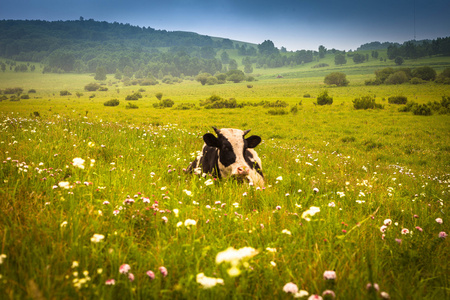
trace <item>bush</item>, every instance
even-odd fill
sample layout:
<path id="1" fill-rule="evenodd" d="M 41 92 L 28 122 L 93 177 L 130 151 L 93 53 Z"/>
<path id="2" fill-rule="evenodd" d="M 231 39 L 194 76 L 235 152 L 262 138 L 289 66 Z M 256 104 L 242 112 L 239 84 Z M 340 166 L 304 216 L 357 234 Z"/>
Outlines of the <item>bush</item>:
<path id="1" fill-rule="evenodd" d="M 324 80 L 324 83 L 330 85 L 342 86 L 346 86 L 350 83 L 349 82 L 346 78 L 346 74 L 339 72 L 333 72 L 326 76 Z"/>
<path id="2" fill-rule="evenodd" d="M 375 86 L 380 85 L 382 82 L 378 79 L 370 79 L 365 81 L 365 85 L 369 85 L 370 87 L 370 85 Z"/>
<path id="3" fill-rule="evenodd" d="M 95 83 L 90 83 L 85 86 L 84 89 L 87 91 L 96 91 L 100 88 L 100 84 L 93 82 Z"/>
<path id="4" fill-rule="evenodd" d="M 224 99 L 219 96 L 215 95 L 212 95 L 211 97 L 205 100 L 204 101 L 200 100 L 200 106 L 204 106 L 207 109 L 233 108 L 242 107 L 244 106 L 242 105 L 238 105 L 236 101 L 236 99 L 232 98 L 228 99 L 228 100 Z"/>
<path id="5" fill-rule="evenodd" d="M 267 113 L 271 115 L 284 115 L 288 114 L 288 112 L 282 108 L 277 108 L 273 109 L 269 109 Z"/>
<path id="6" fill-rule="evenodd" d="M 65 90 L 64 91 L 60 91 L 60 96 L 65 96 L 72 95 L 69 91 Z"/>
<path id="7" fill-rule="evenodd" d="M 390 68 L 386 68 L 379 70 L 375 71 L 376 79 L 382 83 L 384 83 L 387 78 L 392 74 L 395 73 L 394 69 Z"/>
<path id="8" fill-rule="evenodd" d="M 174 101 L 170 99 L 165 99 L 163 100 L 158 103 L 154 103 L 153 106 L 153 107 L 158 108 L 172 107 L 174 105 Z"/>
<path id="9" fill-rule="evenodd" d="M 159 100 L 161 100 L 163 95 L 163 93 L 159 92 L 155 94 L 155 97 Z"/>
<path id="10" fill-rule="evenodd" d="M 20 98 L 21 99 L 30 99 L 29 95 L 27 94 L 23 94 L 25 95 L 21 95 Z"/>
<path id="11" fill-rule="evenodd" d="M 325 63 L 322 63 L 315 65 L 310 68 L 319 68 L 328 67 L 329 65 Z"/>
<path id="12" fill-rule="evenodd" d="M 407 97 L 403 96 L 393 96 L 388 98 L 388 103 L 393 104 L 406 104 L 407 102 Z"/>
<path id="13" fill-rule="evenodd" d="M 413 77 L 410 81 L 410 83 L 415 85 L 420 84 L 422 84 L 426 82 L 420 78 L 416 77 Z"/>
<path id="14" fill-rule="evenodd" d="M 408 78 L 405 72 L 403 71 L 398 71 L 394 73 L 388 76 L 388 77 L 385 81 L 386 84 L 400 84 L 404 83 L 408 81 Z"/>
<path id="15" fill-rule="evenodd" d="M 23 92 L 23 89 L 18 87 L 14 88 L 7 88 L 2 92 L 5 94 L 19 94 Z"/>
<path id="16" fill-rule="evenodd" d="M 268 108 L 269 107 L 287 107 L 288 105 L 285 101 L 277 100 L 273 102 L 266 102 L 264 103 L 264 107 Z"/>
<path id="17" fill-rule="evenodd" d="M 137 92 L 131 95 L 126 96 L 125 100 L 138 100 L 139 98 L 143 98 L 142 97 L 141 93 Z"/>
<path id="18" fill-rule="evenodd" d="M 298 110 L 298 105 L 294 105 L 296 106 L 293 106 L 290 110 L 291 113 L 295 115 L 296 113 L 297 115 L 299 108 Z"/>
<path id="19" fill-rule="evenodd" d="M 418 104 L 412 101 L 408 101 L 405 106 L 398 109 L 399 112 L 408 112 L 412 111 L 414 107 L 418 105 Z"/>
<path id="20" fill-rule="evenodd" d="M 413 77 L 417 77 L 423 80 L 430 81 L 435 80 L 436 78 L 436 71 L 432 68 L 428 66 L 422 66 L 424 67 L 419 67 L 413 70 L 412 73 Z"/>
<path id="21" fill-rule="evenodd" d="M 450 67 L 444 69 L 444 71 L 436 77 L 436 81 L 437 83 L 450 84 Z"/>
<path id="22" fill-rule="evenodd" d="M 309 98 L 312 96 L 308 93 L 307 93 L 302 96 L 305 98 Z"/>
<path id="23" fill-rule="evenodd" d="M 31 89 L 27 92 L 30 93 L 36 93 L 36 90 L 35 89 Z"/>
<path id="24" fill-rule="evenodd" d="M 140 85 L 143 86 L 157 85 L 158 83 L 158 81 L 156 79 L 152 78 L 148 78 L 146 79 L 142 79 L 144 80 L 140 81 Z"/>
<path id="25" fill-rule="evenodd" d="M 333 102 L 333 98 L 329 96 L 327 91 L 323 91 L 317 98 L 317 104 L 320 105 L 331 105 Z"/>
<path id="26" fill-rule="evenodd" d="M 212 76 L 208 78 L 207 77 L 206 84 L 207 85 L 214 85 L 218 83 L 218 79 L 216 77 Z"/>
<path id="27" fill-rule="evenodd" d="M 357 109 L 383 109 L 384 107 L 380 104 L 375 103 L 375 99 L 370 96 L 362 96 L 364 97 L 354 99 L 353 102 L 354 108 Z"/>
<path id="28" fill-rule="evenodd" d="M 430 108 L 425 104 L 418 104 L 420 105 L 413 106 L 413 107 L 412 111 L 414 115 L 420 115 L 427 116 L 432 114 L 432 112 Z"/>
<path id="29" fill-rule="evenodd" d="M 105 102 L 104 101 L 104 106 L 118 106 L 120 101 L 117 99 L 113 99 L 109 100 Z"/>
<path id="30" fill-rule="evenodd" d="M 129 109 L 138 109 L 138 106 L 129 102 L 128 102 L 127 106 L 124 108 Z"/>
<path id="31" fill-rule="evenodd" d="M 196 105 L 191 103 L 180 103 L 182 104 L 178 104 L 174 109 L 179 110 L 184 110 L 195 109 L 196 107 Z"/>
<path id="32" fill-rule="evenodd" d="M 101 87 L 97 90 L 100 91 L 108 91 L 108 88 L 106 87 Z"/>

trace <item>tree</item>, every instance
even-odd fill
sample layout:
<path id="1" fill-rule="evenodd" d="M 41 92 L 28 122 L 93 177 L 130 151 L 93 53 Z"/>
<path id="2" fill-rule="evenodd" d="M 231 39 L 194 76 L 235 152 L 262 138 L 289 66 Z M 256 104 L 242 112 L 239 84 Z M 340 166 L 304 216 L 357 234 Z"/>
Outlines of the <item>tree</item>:
<path id="1" fill-rule="evenodd" d="M 319 58 L 324 58 L 327 50 L 323 45 L 320 45 L 318 49 L 319 53 Z"/>
<path id="2" fill-rule="evenodd" d="M 333 102 L 333 97 L 332 97 L 328 95 L 328 91 L 323 91 L 317 98 L 317 104 L 320 105 L 331 105 Z"/>
<path id="3" fill-rule="evenodd" d="M 238 65 L 236 61 L 237 60 L 231 59 L 229 63 L 229 70 L 236 70 L 238 69 Z"/>
<path id="4" fill-rule="evenodd" d="M 357 53 L 355 55 L 354 53 L 353 60 L 355 64 L 362 63 L 364 62 L 366 58 L 365 55 L 364 55 Z"/>
<path id="5" fill-rule="evenodd" d="M 264 42 L 258 45 L 258 49 L 260 54 L 265 55 L 275 54 L 278 53 L 278 49 L 275 47 L 273 42 L 269 40 L 265 40 Z"/>
<path id="6" fill-rule="evenodd" d="M 326 76 L 324 80 L 325 83 L 331 85 L 343 86 L 347 86 L 349 82 L 346 78 L 346 74 L 339 72 L 333 72 Z"/>
<path id="7" fill-rule="evenodd" d="M 102 66 L 98 66 L 96 70 L 96 74 L 94 78 L 96 80 L 102 81 L 107 79 L 106 74 L 106 69 Z"/>
<path id="8" fill-rule="evenodd" d="M 404 63 L 404 60 L 401 56 L 397 56 L 399 57 L 396 57 L 394 61 L 395 61 L 396 65 L 400 66 L 401 65 Z"/>
<path id="9" fill-rule="evenodd" d="M 238 83 L 245 80 L 245 74 L 240 70 L 231 70 L 227 72 L 227 80 L 230 81 L 235 82 L 233 83 Z"/>
<path id="10" fill-rule="evenodd" d="M 223 51 L 221 55 L 221 60 L 223 64 L 228 64 L 230 62 L 230 58 L 227 52 L 225 51 Z"/>
<path id="11" fill-rule="evenodd" d="M 196 78 L 196 80 L 202 84 L 203 85 L 205 85 L 209 77 L 211 77 L 211 74 L 207 73 L 203 73 L 199 74 Z"/>
<path id="12" fill-rule="evenodd" d="M 342 65 L 347 63 L 347 61 L 345 57 L 345 55 L 341 54 L 336 54 L 335 57 L 335 64 L 338 65 Z"/>
<path id="13" fill-rule="evenodd" d="M 251 64 L 251 63 L 249 64 L 245 64 L 244 68 L 244 72 L 248 74 L 253 72 L 253 68 Z"/>

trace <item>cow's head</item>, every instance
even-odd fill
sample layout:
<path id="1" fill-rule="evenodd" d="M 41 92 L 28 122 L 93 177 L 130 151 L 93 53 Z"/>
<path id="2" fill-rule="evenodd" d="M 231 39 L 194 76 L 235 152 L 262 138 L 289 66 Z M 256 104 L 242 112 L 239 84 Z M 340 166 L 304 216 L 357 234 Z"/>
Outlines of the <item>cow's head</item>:
<path id="1" fill-rule="evenodd" d="M 203 136 L 203 139 L 207 146 L 218 148 L 219 152 L 219 167 L 222 177 L 228 177 L 233 176 L 241 178 L 247 177 L 250 171 L 254 168 L 253 164 L 249 161 L 249 153 L 246 151 L 250 148 L 254 148 L 261 142 L 261 138 L 258 136 L 251 136 L 245 139 L 245 136 L 250 130 L 243 131 L 238 129 L 231 129 L 227 128 L 223 129 L 218 129 L 214 127 L 213 128 L 217 135 L 217 138 L 213 133 L 208 133 Z"/>

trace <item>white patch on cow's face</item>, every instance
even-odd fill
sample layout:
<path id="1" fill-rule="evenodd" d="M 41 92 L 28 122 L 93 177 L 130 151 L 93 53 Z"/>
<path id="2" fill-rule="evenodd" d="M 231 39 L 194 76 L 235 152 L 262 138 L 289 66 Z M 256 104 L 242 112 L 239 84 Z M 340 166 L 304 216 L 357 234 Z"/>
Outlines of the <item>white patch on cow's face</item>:
<path id="1" fill-rule="evenodd" d="M 219 160 L 219 168 L 223 177 L 227 177 L 237 175 L 237 168 L 248 168 L 248 167 L 243 156 L 244 146 L 244 131 L 237 129 L 224 128 L 226 129 L 220 129 L 220 133 L 226 140 L 226 144 L 223 150 L 219 149 L 219 156 L 221 151 L 225 152 L 232 151 L 235 156 L 235 160 L 230 164 L 226 166 Z M 223 152 L 222 155 L 226 155 Z"/>

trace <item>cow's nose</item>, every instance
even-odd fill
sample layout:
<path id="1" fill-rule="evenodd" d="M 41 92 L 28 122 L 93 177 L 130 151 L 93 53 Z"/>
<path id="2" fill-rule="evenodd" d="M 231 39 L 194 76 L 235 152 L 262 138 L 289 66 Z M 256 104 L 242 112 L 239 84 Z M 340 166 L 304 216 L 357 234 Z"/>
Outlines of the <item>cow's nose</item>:
<path id="1" fill-rule="evenodd" d="M 238 175 L 247 175 L 249 174 L 247 168 L 240 166 L 242 167 L 237 167 L 237 171 L 236 169 Z"/>

